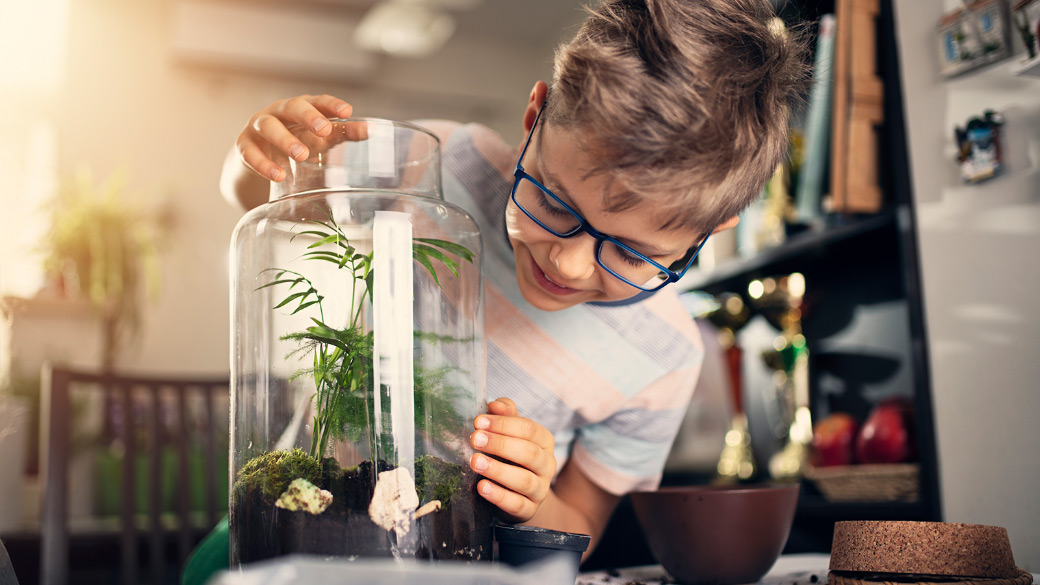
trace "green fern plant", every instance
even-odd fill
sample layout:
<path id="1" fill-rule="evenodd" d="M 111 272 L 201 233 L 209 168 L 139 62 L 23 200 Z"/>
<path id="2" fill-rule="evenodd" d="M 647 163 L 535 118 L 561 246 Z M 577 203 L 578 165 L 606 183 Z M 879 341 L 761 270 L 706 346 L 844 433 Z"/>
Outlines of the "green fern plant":
<path id="1" fill-rule="evenodd" d="M 366 427 L 374 444 L 382 440 L 368 424 L 373 396 L 372 381 L 373 335 L 361 329 L 362 298 L 366 296 L 371 300 L 373 293 L 373 253 L 359 253 L 334 220 L 330 210 L 326 210 L 327 221 L 307 221 L 307 228 L 292 237 L 307 236 L 315 238 L 302 256 L 304 260 L 330 263 L 352 275 L 348 322 L 341 328 L 327 322 L 323 305 L 325 298 L 310 279 L 298 272 L 277 268 L 267 269 L 275 275 L 272 281 L 257 288 L 286 287 L 286 295 L 273 308 L 288 309 L 292 315 L 308 311 L 316 313 L 307 329 L 283 335 L 280 339 L 294 342 L 298 345 L 287 357 L 312 354 L 312 367 L 299 370 L 291 378 L 311 377 L 315 388 L 315 411 L 310 456 L 319 461 L 324 460 L 326 449 L 332 440 L 360 440 Z M 427 420 L 417 408 L 415 419 L 416 429 L 444 436 L 465 424 L 452 405 L 452 400 L 459 391 L 445 382 L 453 368 L 425 369 L 417 365 L 415 372 L 415 404 L 427 404 L 436 412 L 431 418 L 440 428 L 427 429 Z M 443 265 L 457 278 L 460 261 L 473 262 L 473 253 L 463 246 L 449 241 L 417 237 L 413 241 L 413 259 L 423 265 L 440 287 L 436 266 Z M 420 331 L 417 336 L 428 341 L 437 337 Z M 390 452 L 392 445 L 380 444 L 381 452 Z"/>

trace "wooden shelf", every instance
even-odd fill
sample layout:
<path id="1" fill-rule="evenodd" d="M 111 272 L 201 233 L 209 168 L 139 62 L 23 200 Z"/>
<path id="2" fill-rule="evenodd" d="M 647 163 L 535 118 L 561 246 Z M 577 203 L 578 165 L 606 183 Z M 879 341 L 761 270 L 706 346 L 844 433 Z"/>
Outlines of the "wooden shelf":
<path id="1" fill-rule="evenodd" d="M 733 259 L 722 263 L 711 272 L 692 272 L 677 284 L 684 290 L 707 290 L 717 292 L 732 290 L 742 289 L 750 278 L 762 276 L 779 271 L 807 254 L 821 251 L 827 247 L 864 236 L 894 225 L 896 216 L 894 212 L 888 211 L 880 214 L 853 220 L 846 223 L 803 232 L 792 236 L 779 246 L 764 250 L 752 257 L 745 259 Z"/>
<path id="2" fill-rule="evenodd" d="M 809 493 L 801 493 L 798 504 L 797 513 L 801 518 L 834 518 L 866 520 L 924 520 L 927 516 L 927 510 L 921 502 L 894 501 L 890 502 L 835 502 L 829 501 L 818 495 Z"/>
<path id="3" fill-rule="evenodd" d="M 3 296 L 0 300 L 0 310 L 5 318 L 12 319 L 16 315 L 22 315 L 26 318 L 67 319 L 92 319 L 94 315 L 93 307 L 89 301 L 82 299 L 62 298 L 42 296 L 31 298 L 25 298 L 13 296 Z"/>

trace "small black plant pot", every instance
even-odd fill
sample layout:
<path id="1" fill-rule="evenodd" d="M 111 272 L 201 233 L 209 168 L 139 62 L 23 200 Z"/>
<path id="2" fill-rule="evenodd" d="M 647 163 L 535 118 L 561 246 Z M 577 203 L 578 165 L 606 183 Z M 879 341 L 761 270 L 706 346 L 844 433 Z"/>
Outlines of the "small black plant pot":
<path id="1" fill-rule="evenodd" d="M 557 558 L 564 559 L 573 571 L 573 579 L 577 578 L 582 555 L 587 548 L 591 539 L 589 535 L 557 531 L 538 527 L 506 525 L 495 525 L 494 530 L 495 541 L 497 545 L 497 560 L 512 566 L 521 566 L 529 562 Z"/>

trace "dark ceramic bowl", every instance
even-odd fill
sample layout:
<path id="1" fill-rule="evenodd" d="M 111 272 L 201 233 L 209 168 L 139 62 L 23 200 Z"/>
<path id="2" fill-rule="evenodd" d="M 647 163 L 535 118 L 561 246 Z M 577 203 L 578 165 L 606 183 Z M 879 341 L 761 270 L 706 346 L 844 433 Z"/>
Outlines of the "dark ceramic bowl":
<path id="1" fill-rule="evenodd" d="M 650 548 L 658 562 L 679 582 L 690 585 L 733 585 L 757 582 L 768 572 L 784 548 L 792 525 L 800 488 L 799 484 L 777 485 L 666 487 L 654 492 L 634 492 L 630 497 Z"/>

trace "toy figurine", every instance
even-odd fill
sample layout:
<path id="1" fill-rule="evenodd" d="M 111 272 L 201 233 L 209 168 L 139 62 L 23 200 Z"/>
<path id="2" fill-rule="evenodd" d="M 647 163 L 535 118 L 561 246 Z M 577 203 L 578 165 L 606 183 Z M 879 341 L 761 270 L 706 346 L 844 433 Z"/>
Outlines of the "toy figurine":
<path id="1" fill-rule="evenodd" d="M 1000 127 L 1004 121 L 1001 115 L 991 110 L 986 110 L 982 117 L 974 117 L 969 120 L 964 128 L 955 127 L 955 136 L 959 146 L 958 159 L 961 165 L 961 173 L 963 181 L 970 184 L 980 182 L 993 177 L 1000 173 L 1003 167 L 1000 140 Z"/>

